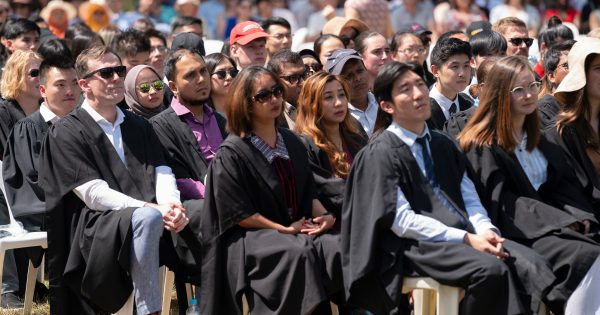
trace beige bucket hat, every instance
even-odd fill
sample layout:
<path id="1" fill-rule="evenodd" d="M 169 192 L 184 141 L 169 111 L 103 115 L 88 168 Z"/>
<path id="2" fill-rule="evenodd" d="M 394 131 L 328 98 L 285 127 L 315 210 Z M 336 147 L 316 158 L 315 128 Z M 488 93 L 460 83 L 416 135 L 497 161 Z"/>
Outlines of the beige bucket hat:
<path id="1" fill-rule="evenodd" d="M 562 99 L 564 97 L 563 93 L 573 92 L 582 89 L 586 84 L 585 62 L 588 56 L 592 54 L 600 54 L 600 39 L 588 37 L 585 37 L 578 40 L 573 46 L 568 55 L 568 62 L 569 72 L 561 82 L 556 91 L 555 96 Z"/>
<path id="2" fill-rule="evenodd" d="M 370 28 L 363 22 L 357 19 L 352 18 L 348 18 L 336 16 L 327 22 L 324 26 L 322 30 L 322 34 L 333 34 L 339 37 L 341 30 L 345 27 L 351 27 L 356 29 L 358 33 L 364 32 Z"/>
<path id="3" fill-rule="evenodd" d="M 73 4 L 60 0 L 52 0 L 41 10 L 40 15 L 45 21 L 48 21 L 53 10 L 58 9 L 62 9 L 66 14 L 69 21 L 73 19 L 77 16 L 77 10 Z"/>

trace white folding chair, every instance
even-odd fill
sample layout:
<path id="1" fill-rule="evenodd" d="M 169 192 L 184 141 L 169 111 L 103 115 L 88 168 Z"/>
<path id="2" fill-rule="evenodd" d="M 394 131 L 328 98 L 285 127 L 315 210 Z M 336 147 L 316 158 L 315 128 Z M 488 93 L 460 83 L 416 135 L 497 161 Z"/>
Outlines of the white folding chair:
<path id="1" fill-rule="evenodd" d="M 7 250 L 34 247 L 41 247 L 45 249 L 47 248 L 47 232 L 28 232 L 22 228 L 14 218 L 10 206 L 7 200 L 7 206 L 9 211 L 10 227 L 7 229 L 12 235 L 0 239 L 0 281 L 2 277 L 5 254 Z M 30 314 L 33 302 L 33 295 L 35 287 L 35 282 L 37 275 L 38 268 L 34 267 L 30 261 L 29 261 L 24 302 L 24 309 L 23 314 Z M 0 161 L 0 187 L 3 193 L 6 197 L 2 169 L 2 161 Z"/>
<path id="2" fill-rule="evenodd" d="M 402 293 L 408 293 L 414 290 L 413 294 L 414 310 L 414 315 L 429 315 L 433 314 L 442 315 L 458 315 L 461 288 L 446 286 L 430 278 L 424 277 L 405 277 L 403 281 Z M 435 298 L 431 293 L 435 290 Z"/>
<path id="3" fill-rule="evenodd" d="M 166 266 L 162 266 L 159 270 L 159 286 L 163 289 L 161 290 L 162 298 L 162 306 L 161 315 L 169 315 L 170 311 L 171 295 L 175 277 L 173 272 L 169 270 Z M 134 294 L 133 291 L 129 298 L 119 311 L 112 315 L 130 315 L 134 314 Z"/>

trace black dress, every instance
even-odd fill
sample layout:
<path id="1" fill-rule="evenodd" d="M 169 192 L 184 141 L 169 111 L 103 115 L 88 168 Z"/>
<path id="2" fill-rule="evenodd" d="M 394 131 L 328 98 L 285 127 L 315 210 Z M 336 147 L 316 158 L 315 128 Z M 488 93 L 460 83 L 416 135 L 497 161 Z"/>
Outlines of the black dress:
<path id="1" fill-rule="evenodd" d="M 10 101 L 5 99 L 0 98 L 0 155 L 3 155 L 11 131 L 15 124 L 21 119 L 25 117 L 25 113 L 20 106 L 15 100 Z M 0 225 L 9 224 L 10 220 L 4 194 L 0 190 Z"/>
<path id="2" fill-rule="evenodd" d="M 538 148 L 548 161 L 547 181 L 536 190 L 531 184 L 514 153 L 508 153 L 496 145 L 488 146 L 478 149 L 473 148 L 466 154 L 473 168 L 482 203 L 485 205 L 494 224 L 500 229 L 504 236 L 532 248 L 549 261 L 557 279 L 552 288 L 545 298 L 546 305 L 556 314 L 562 314 L 567 300 L 600 253 L 600 246 L 590 238 L 566 227 L 571 224 L 584 219 L 596 221 L 588 199 L 583 194 L 559 149 L 542 135 Z"/>
<path id="3" fill-rule="evenodd" d="M 387 314 L 395 311 L 402 302 L 401 293 L 403 276 L 429 276 L 444 284 L 465 288 L 467 295 L 461 304 L 462 314 L 529 314 L 529 308 L 536 310 L 541 297 L 554 278 L 544 259 L 530 250 L 507 240 L 505 246 L 512 256 L 503 262 L 489 254 L 480 252 L 462 243 L 419 241 L 399 237 L 390 229 L 396 217 L 397 197 L 397 186 L 402 191 L 415 213 L 433 218 L 449 226 L 472 232 L 473 227 L 468 220 L 460 187 L 467 165 L 465 158 L 452 141 L 440 133 L 433 131 L 430 146 L 440 190 L 464 220 L 460 220 L 440 202 L 422 173 L 409 147 L 390 131 L 385 131 L 358 153 L 347 181 L 342 218 L 342 243 L 345 292 L 349 305 L 370 310 L 375 314 Z"/>
<path id="4" fill-rule="evenodd" d="M 276 161 L 270 164 L 260 151 L 246 138 L 230 135 L 224 142 L 209 168 L 207 179 L 203 225 L 204 248 L 202 261 L 201 312 L 205 314 L 241 314 L 241 297 L 244 293 L 248 300 L 251 312 L 258 314 L 304 314 L 342 288 L 341 267 L 338 236 L 325 234 L 315 237 L 304 234 L 291 235 L 268 229 L 245 229 L 239 226 L 239 222 L 257 213 L 274 222 L 287 226 L 301 217 L 310 217 L 312 202 L 316 197 L 314 184 L 304 146 L 294 134 L 286 129 L 279 130 L 289 154 L 289 178 L 293 178 L 294 185 L 285 185 L 290 182 L 281 178 L 282 171 L 276 169 Z M 289 199 L 292 195 L 296 197 L 294 202 Z"/>
<path id="5" fill-rule="evenodd" d="M 155 202 L 155 168 L 166 163 L 159 142 L 149 123 L 143 118 L 125 111 L 124 122 L 120 125 L 127 165 L 123 163 L 104 132 L 84 109 L 79 108 L 60 120 L 49 129 L 41 150 L 41 184 L 44 188 L 46 198 L 48 241 L 47 259 L 49 272 L 50 294 L 49 300 L 52 314 L 102 314 L 113 313 L 120 309 L 132 292 L 133 287 L 129 272 L 132 239 L 131 216 L 135 208 L 129 208 L 117 211 L 97 211 L 90 209 L 73 193 L 72 189 L 91 180 L 98 179 L 106 181 L 111 188 L 139 200 Z M 161 242 L 161 260 L 165 262 L 175 256 L 169 233 L 164 233 Z M 176 269 L 175 262 L 169 262 L 169 267 Z"/>

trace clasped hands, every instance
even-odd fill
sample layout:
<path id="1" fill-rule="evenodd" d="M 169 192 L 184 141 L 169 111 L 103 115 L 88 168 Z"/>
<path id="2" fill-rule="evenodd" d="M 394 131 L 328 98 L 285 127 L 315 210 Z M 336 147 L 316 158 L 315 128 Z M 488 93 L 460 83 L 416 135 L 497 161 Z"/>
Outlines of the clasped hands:
<path id="1" fill-rule="evenodd" d="M 318 217 L 306 219 L 303 217 L 299 220 L 294 222 L 289 226 L 285 228 L 280 232 L 290 234 L 296 234 L 301 233 L 311 235 L 319 235 L 330 229 L 335 224 L 335 218 L 330 214 L 326 214 Z"/>
<path id="2" fill-rule="evenodd" d="M 171 202 L 173 203 L 158 205 L 160 204 L 148 203 L 147 202 L 146 206 L 154 208 L 161 212 L 163 218 L 164 228 L 170 231 L 174 231 L 178 233 L 190 222 L 185 213 L 185 209 L 181 203 L 177 203 Z"/>
<path id="3" fill-rule="evenodd" d="M 481 234 L 473 234 L 469 233 L 465 234 L 464 239 L 464 243 L 470 246 L 479 251 L 491 254 L 495 256 L 500 259 L 504 259 L 510 256 L 504 251 L 503 247 L 503 243 L 505 239 L 501 237 L 492 230 L 487 230 Z"/>

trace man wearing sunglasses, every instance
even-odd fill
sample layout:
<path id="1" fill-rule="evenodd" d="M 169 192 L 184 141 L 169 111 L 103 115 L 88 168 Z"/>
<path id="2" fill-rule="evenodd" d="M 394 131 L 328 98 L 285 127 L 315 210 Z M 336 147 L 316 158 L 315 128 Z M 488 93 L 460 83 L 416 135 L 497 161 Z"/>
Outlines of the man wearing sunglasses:
<path id="1" fill-rule="evenodd" d="M 151 123 L 162 145 L 166 149 L 168 163 L 175 175 L 177 186 L 181 194 L 186 213 L 190 220 L 190 227 L 192 234 L 181 233 L 174 236 L 177 250 L 184 263 L 188 281 L 200 286 L 200 268 L 198 268 L 201 254 L 199 241 L 200 212 L 203 208 L 204 194 L 204 180 L 209 165 L 226 135 L 225 129 L 226 121 L 221 115 L 208 105 L 211 86 L 211 81 L 206 64 L 198 52 L 185 49 L 181 49 L 174 52 L 167 60 L 165 64 L 165 73 L 174 96 L 170 107 L 151 119 Z"/>
<path id="2" fill-rule="evenodd" d="M 298 99 L 302 85 L 308 74 L 303 63 L 302 58 L 299 54 L 288 49 L 284 49 L 276 53 L 268 63 L 267 68 L 277 74 L 282 80 L 286 92 L 285 95 L 285 103 L 284 116 L 285 120 L 280 120 L 279 125 L 293 130 L 295 123 Z"/>
<path id="3" fill-rule="evenodd" d="M 134 295 L 137 314 L 157 314 L 161 309 L 159 278 L 159 257 L 173 268 L 172 242 L 168 233 L 163 233 L 164 229 L 180 232 L 188 223 L 171 170 L 166 164 L 163 150 L 151 126 L 145 119 L 127 111 L 121 111 L 116 105 L 124 99 L 124 85 L 125 69 L 118 56 L 107 47 L 99 46 L 82 51 L 77 60 L 76 67 L 84 97 L 82 105 L 50 127 L 41 149 L 40 186 L 44 187 L 48 217 L 48 252 L 51 314 L 82 314 L 115 313 L 124 305 L 130 295 Z M 93 297 L 92 303 L 82 297 Z"/>
<path id="4" fill-rule="evenodd" d="M 508 44 L 506 55 L 509 56 L 518 55 L 528 57 L 529 55 L 529 48 L 533 44 L 533 39 L 529 38 L 526 24 L 521 20 L 515 17 L 508 17 L 500 20 L 493 24 L 492 30 L 502 34 L 505 38 Z"/>

